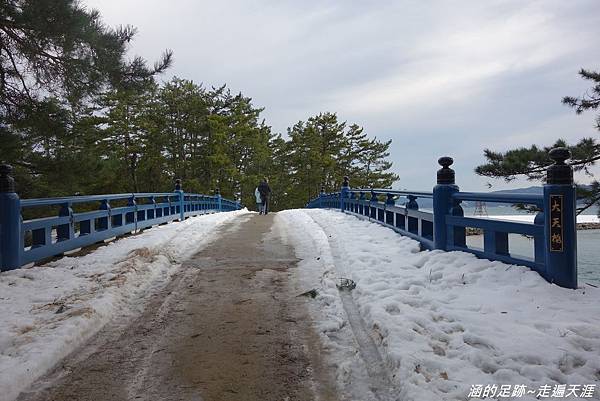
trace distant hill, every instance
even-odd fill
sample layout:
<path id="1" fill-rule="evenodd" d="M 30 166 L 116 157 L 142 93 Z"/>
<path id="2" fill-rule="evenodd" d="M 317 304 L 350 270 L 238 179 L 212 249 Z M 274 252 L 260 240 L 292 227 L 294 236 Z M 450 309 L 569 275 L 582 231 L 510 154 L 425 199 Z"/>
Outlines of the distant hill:
<path id="1" fill-rule="evenodd" d="M 515 194 L 519 193 L 530 194 L 537 194 L 541 195 L 543 192 L 543 187 L 541 186 L 529 186 L 531 187 L 524 188 L 520 188 L 509 190 L 504 190 L 494 191 L 494 193 Z M 585 188 L 589 188 L 591 186 L 587 185 L 580 185 L 579 187 Z M 578 199 L 577 203 L 583 203 L 583 201 L 579 200 Z"/>

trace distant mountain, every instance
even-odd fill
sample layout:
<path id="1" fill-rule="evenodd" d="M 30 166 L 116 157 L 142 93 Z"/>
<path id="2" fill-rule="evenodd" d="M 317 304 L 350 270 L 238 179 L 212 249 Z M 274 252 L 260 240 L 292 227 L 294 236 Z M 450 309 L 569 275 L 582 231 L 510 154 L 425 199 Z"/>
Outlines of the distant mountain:
<path id="1" fill-rule="evenodd" d="M 543 187 L 541 186 L 529 186 L 531 187 L 524 188 L 520 188 L 509 190 L 504 190 L 494 191 L 494 193 L 515 194 L 519 193 L 522 194 L 530 194 L 539 195 L 543 194 Z M 578 187 L 590 189 L 589 188 L 591 187 L 588 185 L 581 185 Z M 579 199 L 577 202 L 578 204 L 583 203 L 583 202 L 584 201 Z"/>

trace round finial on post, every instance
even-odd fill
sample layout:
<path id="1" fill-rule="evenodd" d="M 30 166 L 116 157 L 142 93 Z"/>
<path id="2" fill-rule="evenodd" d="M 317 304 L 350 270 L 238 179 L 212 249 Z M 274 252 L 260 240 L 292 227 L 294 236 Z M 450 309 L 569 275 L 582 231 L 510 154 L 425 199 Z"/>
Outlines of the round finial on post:
<path id="1" fill-rule="evenodd" d="M 570 158 L 571 156 L 571 151 L 567 148 L 563 147 L 559 147 L 557 148 L 553 148 L 549 153 L 550 158 L 557 164 L 562 165 L 564 165 L 566 160 Z"/>
<path id="2" fill-rule="evenodd" d="M 214 193 L 215 191 L 215 195 L 220 195 L 220 190 L 219 188 L 215 188 Z"/>
<path id="3" fill-rule="evenodd" d="M 437 184 L 448 185 L 455 184 L 455 171 L 449 167 L 454 163 L 453 158 L 445 156 L 447 157 L 442 157 L 438 159 L 438 163 L 443 167 L 437 171 Z"/>
<path id="4" fill-rule="evenodd" d="M 395 205 L 395 195 L 391 193 L 387 193 L 386 196 L 386 204 L 389 205 Z"/>
<path id="5" fill-rule="evenodd" d="M 407 195 L 407 197 L 408 201 L 406 202 L 405 207 L 406 209 L 417 210 L 419 209 L 419 206 L 417 202 L 417 196 L 411 195 Z"/>
<path id="6" fill-rule="evenodd" d="M 325 193 L 325 186 L 323 185 L 321 185 L 320 193 L 323 193 L 321 194 Z"/>
<path id="7" fill-rule="evenodd" d="M 182 189 L 181 183 L 181 179 L 176 179 L 175 182 L 175 190 L 177 191 L 181 191 Z"/>
<path id="8" fill-rule="evenodd" d="M 342 186 L 345 187 L 349 187 L 349 178 L 348 176 L 344 176 L 343 178 L 343 182 Z"/>
<path id="9" fill-rule="evenodd" d="M 11 175 L 13 170 L 12 166 L 5 164 L 0 164 L 0 193 L 14 193 L 15 191 L 14 179 Z"/>
<path id="10" fill-rule="evenodd" d="M 549 157 L 555 162 L 547 170 L 547 184 L 569 185 L 573 184 L 573 168 L 564 162 L 571 157 L 571 153 L 569 149 L 562 147 L 552 149 L 549 153 Z"/>

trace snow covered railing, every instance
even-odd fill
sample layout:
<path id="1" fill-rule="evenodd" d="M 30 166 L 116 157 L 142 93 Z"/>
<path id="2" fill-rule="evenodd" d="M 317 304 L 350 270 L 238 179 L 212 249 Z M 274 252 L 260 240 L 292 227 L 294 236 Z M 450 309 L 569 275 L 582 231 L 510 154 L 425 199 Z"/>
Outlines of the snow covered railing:
<path id="1" fill-rule="evenodd" d="M 10 166 L 0 165 L 0 271 L 10 270 L 72 250 L 94 244 L 98 242 L 142 229 L 176 220 L 181 221 L 188 217 L 202 214 L 240 210 L 239 202 L 223 199 L 217 190 L 214 196 L 186 193 L 181 190 L 181 183 L 177 179 L 175 191 L 166 193 L 132 193 L 36 199 L 20 199 L 15 190 Z M 45 217 L 23 220 L 23 213 L 32 209 Z M 52 216 L 47 216 L 54 207 L 59 211 Z M 74 212 L 76 206 L 83 210 Z"/>
<path id="2" fill-rule="evenodd" d="M 340 193 L 323 193 L 308 203 L 306 207 L 337 209 L 385 225 L 404 235 L 419 241 L 425 248 L 469 252 L 483 258 L 529 267 L 538 272 L 548 281 L 567 288 L 577 288 L 576 235 L 576 199 L 572 168 L 565 163 L 571 153 L 565 148 L 556 148 L 549 153 L 554 162 L 548 169 L 542 195 L 520 194 L 505 194 L 460 192 L 455 182 L 455 172 L 449 167 L 454 163 L 451 157 L 441 157 L 438 162 L 442 167 L 437 173 L 437 183 L 432 192 L 406 191 L 397 191 L 389 189 L 351 189 L 346 176 Z M 512 204 L 524 204 L 534 206 L 538 210 L 533 223 L 505 221 L 475 217 L 465 217 L 461 205 L 462 201 L 479 201 Z M 519 234 L 534 238 L 533 258 L 510 254 L 509 234 Z M 467 228 L 474 228 L 483 231 L 483 249 L 468 247 L 466 239 Z M 419 210 L 418 198 L 430 198 L 434 201 L 432 211 Z M 402 196 L 407 199 L 404 205 L 397 205 L 396 200 Z M 382 202 L 379 196 L 386 196 Z"/>

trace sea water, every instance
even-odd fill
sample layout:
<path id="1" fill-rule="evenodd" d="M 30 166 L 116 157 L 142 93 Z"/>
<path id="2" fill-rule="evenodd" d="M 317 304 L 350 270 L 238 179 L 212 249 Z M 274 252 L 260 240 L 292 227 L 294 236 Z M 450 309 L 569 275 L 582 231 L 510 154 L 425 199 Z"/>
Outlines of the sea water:
<path id="1" fill-rule="evenodd" d="M 600 230 L 578 230 L 577 235 L 578 280 L 580 284 L 587 282 L 596 285 L 600 285 Z M 509 250 L 511 255 L 516 257 L 523 256 L 529 259 L 533 259 L 534 243 L 533 239 L 517 234 L 509 234 Z M 487 211 L 489 216 L 498 215 L 513 215 L 520 213 L 511 207 L 490 207 Z M 467 246 L 480 249 L 483 248 L 483 235 L 467 236 Z M 465 208 L 465 216 L 472 215 L 474 211 L 469 208 Z M 585 214 L 596 214 L 597 210 L 590 210 Z"/>

